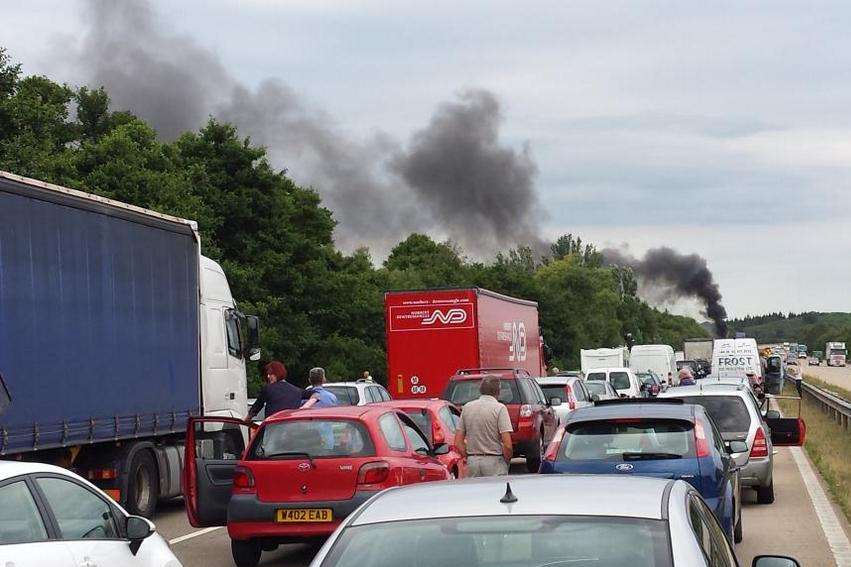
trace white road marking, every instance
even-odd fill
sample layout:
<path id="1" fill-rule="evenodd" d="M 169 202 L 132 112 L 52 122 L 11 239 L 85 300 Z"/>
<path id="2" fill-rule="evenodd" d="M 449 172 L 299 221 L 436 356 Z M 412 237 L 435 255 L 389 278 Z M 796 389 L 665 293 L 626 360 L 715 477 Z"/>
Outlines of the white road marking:
<path id="1" fill-rule="evenodd" d="M 800 447 L 790 447 L 790 451 L 802 477 L 806 488 L 813 505 L 823 532 L 825 535 L 837 566 L 838 567 L 851 567 L 851 545 L 825 492 L 818 480 L 808 460 Z"/>
<path id="2" fill-rule="evenodd" d="M 214 526 L 195 531 L 185 535 L 174 538 L 168 541 L 169 545 L 174 545 L 193 538 L 215 531 L 221 529 L 221 526 Z"/>

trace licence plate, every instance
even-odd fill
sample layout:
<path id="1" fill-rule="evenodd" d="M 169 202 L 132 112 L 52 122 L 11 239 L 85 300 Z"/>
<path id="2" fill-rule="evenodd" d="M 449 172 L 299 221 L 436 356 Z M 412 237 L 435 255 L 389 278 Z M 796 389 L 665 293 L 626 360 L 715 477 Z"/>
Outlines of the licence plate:
<path id="1" fill-rule="evenodd" d="M 299 523 L 322 522 L 333 522 L 333 514 L 331 509 L 278 509 L 276 515 L 276 521 L 280 523 Z"/>

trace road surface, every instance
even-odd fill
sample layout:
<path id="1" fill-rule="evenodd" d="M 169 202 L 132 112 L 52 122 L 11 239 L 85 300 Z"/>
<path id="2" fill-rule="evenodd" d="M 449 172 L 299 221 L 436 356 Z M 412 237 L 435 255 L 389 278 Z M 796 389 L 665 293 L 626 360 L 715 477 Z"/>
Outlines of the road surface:
<path id="1" fill-rule="evenodd" d="M 797 449 L 779 448 L 775 458 L 775 480 L 776 502 L 771 505 L 757 505 L 754 492 L 748 491 L 744 494 L 743 519 L 744 541 L 736 547 L 741 566 L 749 566 L 754 555 L 770 553 L 796 556 L 804 567 L 851 567 L 851 549 L 845 557 L 841 555 L 843 542 L 848 545 L 848 526 L 841 522 L 838 528 L 831 529 L 829 520 L 827 531 L 821 527 L 827 510 L 822 509 L 820 518 L 792 452 L 797 450 L 803 462 L 807 462 L 803 452 Z M 210 531 L 196 530 L 188 526 L 181 502 L 165 505 L 155 520 L 161 534 L 172 542 L 173 550 L 185 567 L 233 567 L 227 533 L 223 528 Z M 274 565 L 296 567 L 308 565 L 317 548 L 303 545 L 281 546 L 276 552 L 264 552 L 261 565 Z M 831 541 L 839 551 L 840 561 L 835 560 L 826 532 L 830 533 Z M 820 481 L 810 475 L 811 489 L 817 492 Z M 515 462 L 511 473 L 521 472 L 522 466 Z"/>
<path id="2" fill-rule="evenodd" d="M 828 367 L 823 365 L 817 366 L 809 366 L 803 363 L 803 359 L 801 362 L 804 375 L 810 375 L 821 380 L 843 388 L 847 390 L 851 390 L 851 365 L 844 367 Z"/>

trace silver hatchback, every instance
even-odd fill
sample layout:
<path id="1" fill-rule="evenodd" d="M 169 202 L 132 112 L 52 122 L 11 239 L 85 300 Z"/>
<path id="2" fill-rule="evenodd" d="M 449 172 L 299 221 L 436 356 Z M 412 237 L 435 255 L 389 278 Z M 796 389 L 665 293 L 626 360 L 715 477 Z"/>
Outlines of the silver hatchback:
<path id="1" fill-rule="evenodd" d="M 449 482 L 420 484 L 386 490 L 366 502 L 340 525 L 312 561 L 311 567 L 517 567 L 540 566 L 602 567 L 607 566 L 655 567 L 706 566 L 712 564 L 739 565 L 730 541 L 699 494 L 684 480 L 600 475 L 586 476 L 534 475 L 514 477 L 495 477 Z M 754 567 L 795 567 L 799 564 L 792 558 L 755 558 Z"/>

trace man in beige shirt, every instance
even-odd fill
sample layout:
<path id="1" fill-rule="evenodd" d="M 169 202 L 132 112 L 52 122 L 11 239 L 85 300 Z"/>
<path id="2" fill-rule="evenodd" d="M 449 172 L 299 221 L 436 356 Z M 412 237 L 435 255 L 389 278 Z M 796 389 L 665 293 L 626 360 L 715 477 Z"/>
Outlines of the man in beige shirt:
<path id="1" fill-rule="evenodd" d="M 484 378 L 480 387 L 481 397 L 464 405 L 455 436 L 455 444 L 461 455 L 467 459 L 467 477 L 499 476 L 508 474 L 510 460 L 513 454 L 511 437 L 512 427 L 506 406 L 498 401 L 500 377 L 489 375 Z"/>

